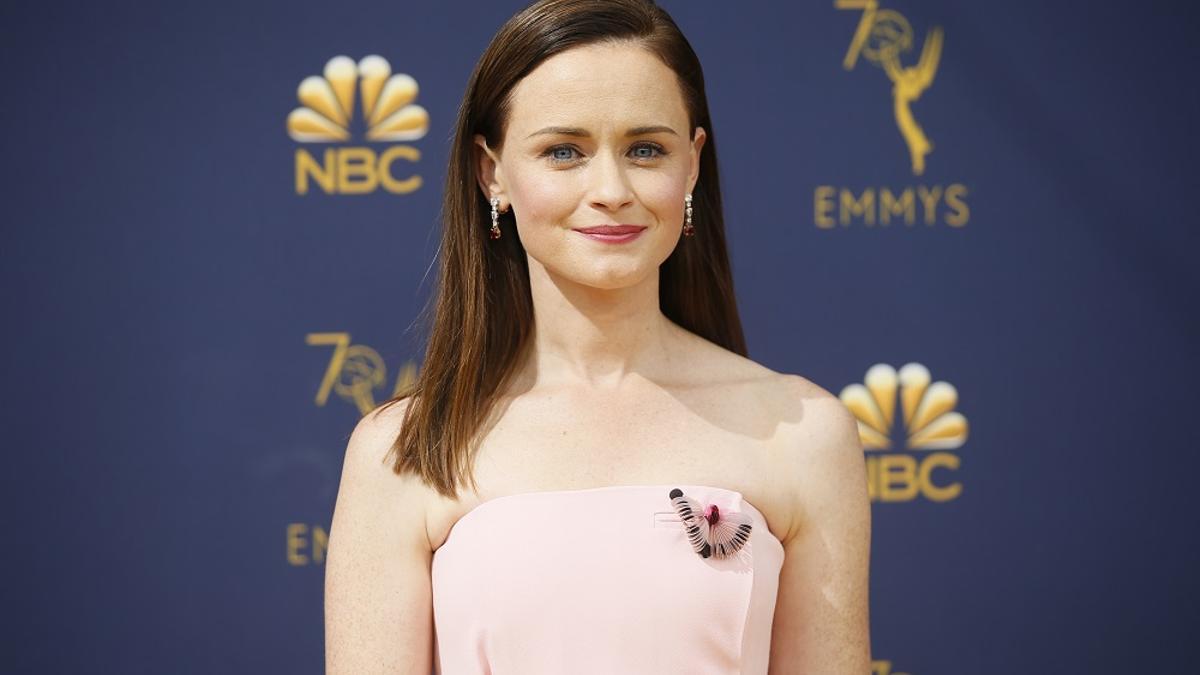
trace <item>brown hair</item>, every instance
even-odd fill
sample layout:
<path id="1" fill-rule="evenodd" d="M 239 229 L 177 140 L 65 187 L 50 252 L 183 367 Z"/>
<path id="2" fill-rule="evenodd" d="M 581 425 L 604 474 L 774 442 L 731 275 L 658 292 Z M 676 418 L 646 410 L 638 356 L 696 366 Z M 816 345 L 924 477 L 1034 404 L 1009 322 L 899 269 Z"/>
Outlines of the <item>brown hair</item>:
<path id="1" fill-rule="evenodd" d="M 458 486 L 469 479 L 474 486 L 473 463 L 477 433 L 527 349 L 534 319 L 526 254 L 516 235 L 489 240 L 490 204 L 478 187 L 476 134 L 483 134 L 489 147 L 500 150 L 504 137 L 513 86 L 545 60 L 572 47 L 607 41 L 630 41 L 652 52 L 676 73 L 689 117 L 689 129 L 704 127 L 707 137 L 693 198 L 695 236 L 682 240 L 660 267 L 660 309 L 676 324 L 737 354 L 746 355 L 744 336 L 736 306 L 724 230 L 715 138 L 708 110 L 702 70 L 696 54 L 669 15 L 650 0 L 538 0 L 511 18 L 497 33 L 473 69 L 458 116 L 445 184 L 438 284 L 433 297 L 434 312 L 424 360 L 416 379 L 379 407 L 412 397 L 392 449 L 394 472 L 413 471 L 447 498 L 456 498 Z M 502 217 L 501 227 L 515 233 L 511 208 Z"/>

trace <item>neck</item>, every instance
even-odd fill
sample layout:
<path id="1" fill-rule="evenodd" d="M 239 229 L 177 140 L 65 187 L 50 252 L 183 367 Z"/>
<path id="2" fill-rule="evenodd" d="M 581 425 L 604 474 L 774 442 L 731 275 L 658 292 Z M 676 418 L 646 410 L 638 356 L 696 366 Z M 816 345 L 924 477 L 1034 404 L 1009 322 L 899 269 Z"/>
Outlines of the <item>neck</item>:
<path id="1" fill-rule="evenodd" d="M 535 386 L 580 386 L 600 390 L 617 390 L 633 378 L 658 381 L 680 365 L 676 352 L 681 330 L 660 311 L 659 282 L 657 271 L 632 286 L 608 289 L 580 284 L 554 275 L 531 259 L 530 268 L 534 320 L 533 341 L 527 375 Z"/>

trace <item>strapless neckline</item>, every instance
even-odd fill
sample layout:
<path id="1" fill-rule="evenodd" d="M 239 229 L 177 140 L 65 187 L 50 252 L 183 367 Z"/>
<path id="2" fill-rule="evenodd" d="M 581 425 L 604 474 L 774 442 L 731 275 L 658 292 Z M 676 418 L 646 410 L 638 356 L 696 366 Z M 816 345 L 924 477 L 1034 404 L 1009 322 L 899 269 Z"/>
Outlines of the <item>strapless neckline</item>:
<path id="1" fill-rule="evenodd" d="M 785 555 L 783 544 L 768 528 L 764 515 L 737 490 L 708 485 L 684 484 L 612 485 L 587 488 L 519 492 L 482 500 L 458 518 L 433 556 L 430 573 L 434 612 L 436 672 L 440 675 L 519 675 L 703 673 L 707 675 L 767 675 L 776 599 Z M 669 495 L 674 487 L 705 505 L 717 505 L 724 513 L 740 512 L 755 524 L 744 546 L 729 557 L 699 556 Z M 655 627 L 669 630 L 666 639 Z"/>
<path id="2" fill-rule="evenodd" d="M 701 484 L 625 484 L 584 488 L 528 491 L 502 495 L 485 500 L 474 506 L 461 516 L 451 527 L 442 545 L 439 549 L 450 543 L 457 531 L 469 526 L 472 519 L 479 517 L 479 512 L 504 506 L 507 503 L 523 499 L 547 498 L 553 496 L 585 496 L 596 493 L 604 493 L 621 490 L 639 491 L 662 490 L 664 504 L 669 504 L 668 492 L 674 488 L 679 488 L 686 494 L 693 488 L 709 491 L 714 491 L 736 496 L 737 500 L 757 516 L 756 520 L 763 524 L 763 530 L 781 553 L 785 550 L 782 541 L 769 529 L 764 513 L 751 502 L 739 491 L 723 487 Z"/>

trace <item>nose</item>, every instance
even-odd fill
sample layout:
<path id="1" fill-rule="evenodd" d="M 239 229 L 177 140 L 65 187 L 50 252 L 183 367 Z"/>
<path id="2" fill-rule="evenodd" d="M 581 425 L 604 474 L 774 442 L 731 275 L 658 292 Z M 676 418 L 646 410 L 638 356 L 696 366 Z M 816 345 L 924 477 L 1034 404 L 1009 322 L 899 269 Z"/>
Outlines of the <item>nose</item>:
<path id="1" fill-rule="evenodd" d="M 600 152 L 590 164 L 591 169 L 589 199 L 592 206 L 614 212 L 632 203 L 633 199 L 633 192 L 629 182 L 627 173 L 620 160 L 614 156 L 612 152 Z"/>

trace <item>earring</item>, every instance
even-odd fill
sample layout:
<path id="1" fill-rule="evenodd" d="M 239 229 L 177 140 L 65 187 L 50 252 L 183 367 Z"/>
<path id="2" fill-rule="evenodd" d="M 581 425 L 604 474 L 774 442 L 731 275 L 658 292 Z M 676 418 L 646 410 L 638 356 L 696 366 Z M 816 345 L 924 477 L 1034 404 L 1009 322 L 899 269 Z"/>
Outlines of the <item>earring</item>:
<path id="1" fill-rule="evenodd" d="M 687 193 L 685 196 L 685 205 L 686 221 L 683 228 L 683 232 L 684 236 L 693 236 L 695 231 L 693 224 L 693 210 L 692 203 L 693 199 L 691 193 Z"/>
<path id="2" fill-rule="evenodd" d="M 491 224 L 490 239 L 497 239 L 501 237 L 501 232 L 498 226 L 498 218 L 499 214 L 498 209 L 500 199 L 494 196 L 490 198 L 491 210 Z"/>

